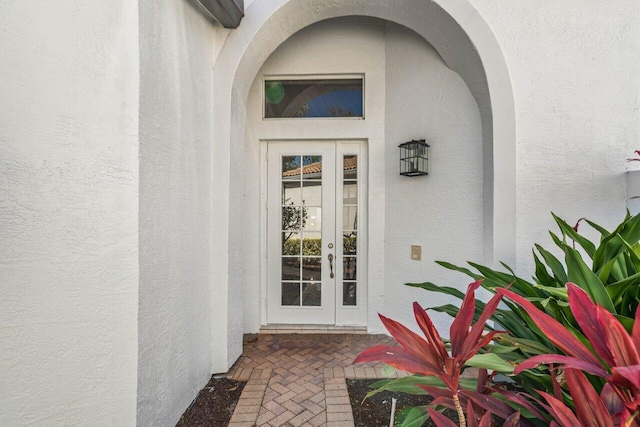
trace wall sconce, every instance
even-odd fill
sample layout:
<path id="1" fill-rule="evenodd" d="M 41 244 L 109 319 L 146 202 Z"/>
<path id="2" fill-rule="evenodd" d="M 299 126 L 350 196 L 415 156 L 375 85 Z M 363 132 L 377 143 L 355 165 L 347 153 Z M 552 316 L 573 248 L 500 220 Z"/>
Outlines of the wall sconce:
<path id="1" fill-rule="evenodd" d="M 400 175 L 413 177 L 414 176 L 428 175 L 428 148 L 430 147 L 423 138 L 419 140 L 414 140 L 400 144 Z"/>

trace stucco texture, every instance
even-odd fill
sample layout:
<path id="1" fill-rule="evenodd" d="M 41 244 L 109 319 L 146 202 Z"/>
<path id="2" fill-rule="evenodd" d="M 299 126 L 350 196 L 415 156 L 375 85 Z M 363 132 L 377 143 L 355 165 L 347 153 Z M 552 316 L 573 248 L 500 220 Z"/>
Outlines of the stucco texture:
<path id="1" fill-rule="evenodd" d="M 230 288 L 244 283 L 245 332 L 255 332 L 266 319 L 262 302 L 266 289 L 260 286 L 260 235 L 265 230 L 245 224 L 261 224 L 260 183 L 260 140 L 285 139 L 299 140 L 302 145 L 305 139 L 365 139 L 368 150 L 368 222 L 359 224 L 368 232 L 368 263 L 361 259 L 369 280 L 360 283 L 367 286 L 369 296 L 360 325 L 368 325 L 370 331 L 384 331 L 375 314 L 381 312 L 406 322 L 411 322 L 411 301 L 426 299 L 426 293 L 403 286 L 405 282 L 429 279 L 463 288 L 466 280 L 434 264 L 433 259 L 446 259 L 457 262 L 483 261 L 483 150 L 481 120 L 477 104 L 461 77 L 447 67 L 433 47 L 417 34 L 402 26 L 378 19 L 361 17 L 344 17 L 321 22 L 305 28 L 287 40 L 267 60 L 255 80 L 248 100 L 247 131 L 244 146 L 232 146 L 231 194 L 245 196 L 231 199 L 231 235 L 238 236 L 230 241 Z M 310 75 L 315 74 L 363 73 L 365 77 L 365 120 L 262 120 L 262 79 L 264 75 Z M 399 177 L 397 144 L 413 138 L 426 138 L 431 144 L 431 176 L 418 178 Z M 423 261 L 412 261 L 409 254 L 412 243 L 423 246 Z M 438 317 L 438 325 L 445 334 L 450 320 L 445 315 Z M 429 305 L 449 302 L 447 298 L 430 296 Z"/>
<path id="2" fill-rule="evenodd" d="M 137 2 L 119 1 L 99 3 L 76 0 L 31 3 L 17 0 L 0 3 L 0 50 L 2 57 L 0 96 L 0 374 L 0 425 L 111 425 L 130 426 L 135 424 L 136 398 L 138 277 L 138 20 Z"/>
<path id="3" fill-rule="evenodd" d="M 424 307 L 458 302 L 441 295 L 407 287 L 404 283 L 417 283 L 428 281 L 465 290 L 469 279 L 438 266 L 434 261 L 441 260 L 458 263 L 483 261 L 483 156 L 481 119 L 477 104 L 461 77 L 446 66 L 433 47 L 418 35 L 396 24 L 388 23 L 386 27 L 385 166 L 385 243 L 384 248 L 385 278 L 383 314 L 413 326 L 412 301 L 419 301 Z M 424 137 L 430 145 L 428 176 L 410 178 L 399 175 L 399 143 Z M 443 335 L 447 336 L 451 318 L 444 314 L 432 313 L 433 321 Z M 422 249 L 422 260 L 411 260 L 411 245 L 419 245 Z"/>
<path id="4" fill-rule="evenodd" d="M 636 70 L 640 69 L 640 3 L 634 0 L 542 1 L 497 2 L 489 0 L 475 0 L 474 4 L 493 30 L 503 50 L 511 75 L 517 115 L 517 196 L 517 270 L 525 275 L 533 271 L 531 248 L 534 242 L 553 247 L 546 230 L 555 229 L 551 210 L 572 224 L 583 216 L 610 228 L 624 217 L 626 197 L 625 171 L 626 161 L 640 145 L 640 75 Z"/>
<path id="5" fill-rule="evenodd" d="M 208 380 L 211 373 L 211 223 L 212 219 L 211 146 L 213 124 L 211 120 L 213 99 L 212 72 L 216 27 L 188 2 L 180 0 L 161 1 L 140 1 L 140 210 L 139 217 L 140 249 L 140 270 L 138 407 L 137 424 L 144 426 L 174 426 L 181 414 Z"/>

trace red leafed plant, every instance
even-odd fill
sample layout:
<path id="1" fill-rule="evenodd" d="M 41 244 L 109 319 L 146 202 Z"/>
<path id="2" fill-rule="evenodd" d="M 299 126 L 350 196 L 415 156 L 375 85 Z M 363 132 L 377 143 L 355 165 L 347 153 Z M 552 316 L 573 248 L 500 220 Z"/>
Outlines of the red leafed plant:
<path id="1" fill-rule="evenodd" d="M 497 307 L 503 295 L 497 294 L 487 303 L 477 322 L 472 326 L 475 309 L 474 293 L 481 284 L 480 280 L 469 285 L 460 310 L 450 328 L 451 353 L 449 354 L 442 339 L 425 310 L 416 302 L 413 305 L 416 322 L 426 338 L 423 338 L 398 322 L 381 315 L 380 319 L 389 332 L 401 347 L 381 345 L 363 351 L 353 362 L 382 361 L 398 369 L 426 376 L 439 377 L 447 389 L 418 385 L 434 397 L 433 405 L 453 406 L 458 413 L 460 426 L 467 426 L 463 406 L 469 408 L 467 415 L 473 411 L 473 403 L 487 410 L 481 424 L 486 426 L 490 417 L 489 412 L 497 412 L 505 419 L 513 415 L 513 422 L 518 417 L 517 412 L 500 400 L 487 394 L 460 388 L 460 377 L 466 363 L 491 341 L 497 332 L 492 331 L 483 336 L 485 324 Z M 451 425 L 438 412 L 429 408 L 432 419 L 439 425 Z M 477 419 L 473 416 L 469 425 L 476 425 Z"/>
<path id="2" fill-rule="evenodd" d="M 583 425 L 590 426 L 637 426 L 635 419 L 640 412 L 640 307 L 638 308 L 631 335 L 614 315 L 599 305 L 594 304 L 585 291 L 572 283 L 567 283 L 570 310 L 591 345 L 593 351 L 575 337 L 567 328 L 550 316 L 544 313 L 523 297 L 505 289 L 498 290 L 499 294 L 507 297 L 521 306 L 541 330 L 564 354 L 547 354 L 535 356 L 521 363 L 515 371 L 516 374 L 526 369 L 530 369 L 542 364 L 556 364 L 565 368 L 568 388 L 576 407 L 576 416 L 559 400 L 547 394 L 540 392 L 550 405 L 557 424 L 563 426 Z M 580 370 L 604 379 L 607 383 L 599 396 L 591 384 Z"/>

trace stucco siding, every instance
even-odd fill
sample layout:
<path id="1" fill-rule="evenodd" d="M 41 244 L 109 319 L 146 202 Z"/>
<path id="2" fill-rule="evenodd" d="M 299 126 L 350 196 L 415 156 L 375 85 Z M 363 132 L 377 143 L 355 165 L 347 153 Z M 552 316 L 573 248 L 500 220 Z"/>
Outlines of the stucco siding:
<path id="1" fill-rule="evenodd" d="M 634 0 L 612 1 L 607 0 L 522 2 L 499 3 L 481 0 L 473 2 L 493 30 L 502 48 L 511 74 L 517 115 L 517 202 L 517 266 L 520 273 L 526 275 L 533 271 L 531 249 L 534 242 L 543 243 L 545 247 L 554 247 L 546 230 L 556 228 L 550 212 L 554 212 L 572 223 L 584 216 L 611 228 L 624 217 L 626 193 L 625 172 L 628 166 L 625 159 L 640 147 L 640 74 L 634 70 L 640 70 L 640 3 Z"/>
<path id="2" fill-rule="evenodd" d="M 440 267 L 433 261 L 442 260 L 457 263 L 483 262 L 483 155 L 481 119 L 477 104 L 463 80 L 446 66 L 435 50 L 422 37 L 396 24 L 388 23 L 386 27 L 385 165 L 386 206 L 384 314 L 410 325 L 414 323 L 411 305 L 415 300 L 428 307 L 453 302 L 444 296 L 404 286 L 404 283 L 429 281 L 440 284 L 464 289 L 469 280 L 463 276 Z M 399 175 L 399 143 L 424 137 L 430 145 L 429 176 L 409 178 Z M 450 316 L 437 313 L 432 316 L 436 325 L 444 335 L 448 335 Z M 411 260 L 411 245 L 420 245 L 422 249 L 422 261 Z"/>
<path id="3" fill-rule="evenodd" d="M 182 0 L 160 1 L 140 1 L 140 61 L 141 75 L 140 98 L 140 292 L 139 321 L 138 424 L 142 426 L 172 426 L 207 381 L 211 373 L 211 292 L 211 213 L 212 105 L 213 100 L 212 71 L 217 27 L 213 25 L 188 2 Z"/>
<path id="4" fill-rule="evenodd" d="M 0 50 L 3 64 L 0 68 L 0 210 L 0 373 L 0 426 L 33 425 L 135 425 L 136 408 L 138 269 L 138 9 L 135 1 L 114 1 L 101 3 L 72 0 L 60 2 L 27 2 L 14 0 L 2 2 L 0 16 Z"/>

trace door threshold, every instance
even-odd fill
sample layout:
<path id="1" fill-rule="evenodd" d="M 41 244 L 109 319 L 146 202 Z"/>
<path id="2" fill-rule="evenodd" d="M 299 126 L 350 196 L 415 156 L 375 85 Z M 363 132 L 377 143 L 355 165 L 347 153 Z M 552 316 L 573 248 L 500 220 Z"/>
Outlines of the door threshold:
<path id="1" fill-rule="evenodd" d="M 342 326 L 320 325 L 309 325 L 287 324 L 270 324 L 261 326 L 259 333 L 262 334 L 367 334 L 367 328 L 362 326 Z"/>

